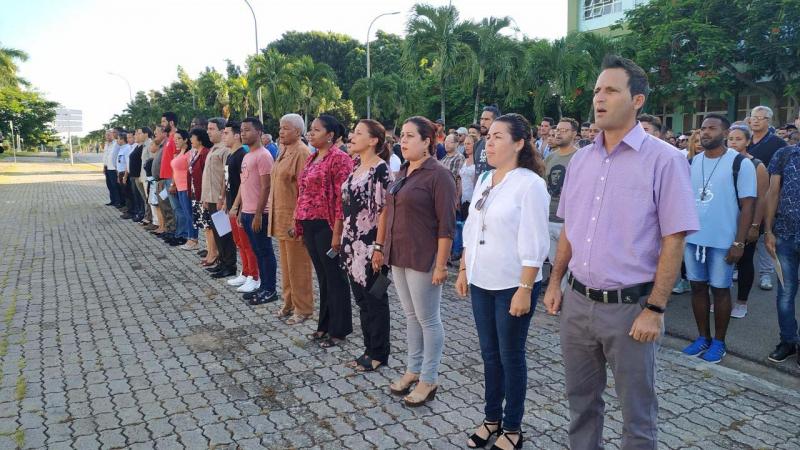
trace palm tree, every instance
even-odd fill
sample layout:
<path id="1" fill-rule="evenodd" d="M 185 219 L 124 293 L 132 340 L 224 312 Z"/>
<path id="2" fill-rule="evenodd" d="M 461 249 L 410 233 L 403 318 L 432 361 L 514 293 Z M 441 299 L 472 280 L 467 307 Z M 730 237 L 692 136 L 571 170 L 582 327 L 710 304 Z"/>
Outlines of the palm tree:
<path id="1" fill-rule="evenodd" d="M 259 87 L 265 87 L 262 91 L 265 111 L 273 117 L 278 118 L 287 112 L 299 110 L 300 84 L 292 72 L 290 58 L 273 49 L 270 49 L 258 55 L 248 59 L 248 83 L 254 93 Z"/>
<path id="2" fill-rule="evenodd" d="M 507 82 L 511 77 L 515 77 L 515 72 L 522 62 L 524 56 L 519 45 L 514 41 L 499 32 L 509 27 L 511 22 L 511 17 L 494 18 L 496 17 L 485 18 L 479 23 L 474 23 L 471 31 L 473 35 L 466 42 L 474 53 L 474 72 L 468 80 L 473 83 L 474 99 L 474 110 L 473 123 L 477 122 L 482 91 L 487 78 L 500 79 Z"/>
<path id="3" fill-rule="evenodd" d="M 336 77 L 332 68 L 326 64 L 314 62 L 310 56 L 306 55 L 296 59 L 288 65 L 293 77 L 299 85 L 300 97 L 302 102 L 299 108 L 303 110 L 305 122 L 308 123 L 308 119 L 309 115 L 314 116 L 318 113 L 321 105 L 341 98 L 341 91 L 336 83 Z"/>
<path id="4" fill-rule="evenodd" d="M 412 10 L 412 14 L 407 24 L 406 53 L 414 67 L 430 65 L 437 81 L 440 92 L 440 118 L 445 121 L 446 109 L 446 87 L 460 55 L 464 54 L 466 47 L 465 43 L 474 38 L 470 22 L 459 22 L 459 14 L 457 9 L 452 5 L 436 7 L 426 4 L 416 4 Z"/>
<path id="5" fill-rule="evenodd" d="M 24 62 L 28 60 L 28 55 L 24 51 L 16 49 L 0 46 L 0 87 L 12 87 L 17 88 L 21 85 L 26 86 L 30 85 L 27 81 L 17 75 L 18 69 L 17 62 Z"/>

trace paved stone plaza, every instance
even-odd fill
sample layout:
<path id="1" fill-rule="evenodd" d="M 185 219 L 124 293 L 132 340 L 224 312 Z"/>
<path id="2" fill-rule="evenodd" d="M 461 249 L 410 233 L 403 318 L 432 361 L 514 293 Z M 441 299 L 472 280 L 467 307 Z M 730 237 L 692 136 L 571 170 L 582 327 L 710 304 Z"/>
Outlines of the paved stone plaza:
<path id="1" fill-rule="evenodd" d="M 313 330 L 314 321 L 290 328 L 271 316 L 275 305 L 248 307 L 224 283 L 208 278 L 194 254 L 168 247 L 131 222 L 119 220 L 117 210 L 101 205 L 109 200 L 102 177 L 95 166 L 22 161 L 12 168 L 8 158 L 0 161 L 0 363 L 0 448 L 218 448 L 381 448 L 464 448 L 467 436 L 482 418 L 482 370 L 469 303 L 455 297 L 450 278 L 443 303 L 446 344 L 437 399 L 418 409 L 407 408 L 387 391 L 388 382 L 403 371 L 405 321 L 395 296 L 391 296 L 393 352 L 389 368 L 358 376 L 343 365 L 360 351 L 360 331 L 353 334 L 344 346 L 327 350 L 309 344 L 305 336 Z M 664 348 L 660 355 L 660 448 L 704 449 L 764 448 L 795 449 L 800 448 L 800 393 L 727 368 L 698 364 Z M 529 377 L 525 420 L 526 448 L 565 449 L 568 418 L 556 320 L 538 310 L 528 340 Z M 606 448 L 619 447 L 622 416 L 612 388 L 607 393 Z"/>

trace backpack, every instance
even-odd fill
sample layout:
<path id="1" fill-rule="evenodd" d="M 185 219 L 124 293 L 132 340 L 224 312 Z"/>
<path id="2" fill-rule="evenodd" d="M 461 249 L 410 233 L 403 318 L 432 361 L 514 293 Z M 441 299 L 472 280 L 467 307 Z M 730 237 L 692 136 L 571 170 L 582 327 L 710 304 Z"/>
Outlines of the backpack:
<path id="1" fill-rule="evenodd" d="M 740 210 L 741 210 L 741 205 L 739 204 L 738 185 L 738 177 L 742 162 L 745 158 L 741 153 L 737 153 L 733 162 L 732 168 L 732 172 L 733 182 L 735 193 L 735 198 Z M 755 158 L 752 160 L 754 167 L 757 168 L 761 161 Z M 688 160 L 691 167 L 692 159 L 691 158 Z"/>

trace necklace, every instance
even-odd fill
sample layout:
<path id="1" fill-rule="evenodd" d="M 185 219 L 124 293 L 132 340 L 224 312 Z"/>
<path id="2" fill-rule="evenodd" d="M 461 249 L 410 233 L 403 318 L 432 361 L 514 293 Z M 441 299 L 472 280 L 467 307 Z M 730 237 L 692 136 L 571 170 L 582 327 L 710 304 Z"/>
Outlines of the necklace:
<path id="1" fill-rule="evenodd" d="M 710 174 L 708 179 L 705 178 L 704 164 L 706 157 L 705 153 L 701 162 L 701 175 L 703 184 L 700 197 L 700 200 L 703 201 L 705 200 L 707 193 L 707 188 L 716 169 L 720 162 L 724 156 L 724 152 L 717 160 Z"/>

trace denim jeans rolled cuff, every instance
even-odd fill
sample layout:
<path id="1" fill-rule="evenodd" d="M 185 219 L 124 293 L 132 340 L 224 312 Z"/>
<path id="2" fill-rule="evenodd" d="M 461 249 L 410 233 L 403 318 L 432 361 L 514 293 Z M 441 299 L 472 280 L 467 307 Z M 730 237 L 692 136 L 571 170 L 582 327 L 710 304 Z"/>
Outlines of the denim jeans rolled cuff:
<path id="1" fill-rule="evenodd" d="M 420 374 L 420 380 L 427 383 L 435 384 L 438 378 L 438 372 L 443 350 L 444 332 L 441 320 L 440 309 L 442 286 L 432 284 L 432 270 L 428 272 L 420 272 L 407 268 L 392 266 L 392 271 L 395 288 L 406 316 L 408 353 L 407 358 L 407 371 L 411 373 Z"/>
<path id="2" fill-rule="evenodd" d="M 270 237 L 266 233 L 268 226 L 268 219 L 267 215 L 262 213 L 261 228 L 258 232 L 254 231 L 252 226 L 255 214 L 240 213 L 243 227 L 247 233 L 252 248 L 256 257 L 261 283 L 260 290 L 272 293 L 276 291 L 277 277 L 277 262 Z"/>
<path id="3" fill-rule="evenodd" d="M 795 302 L 798 289 L 798 269 L 800 265 L 800 245 L 789 240 L 777 236 L 776 245 L 776 253 L 782 269 L 784 281 L 783 285 L 778 282 L 777 296 L 776 300 L 781 343 L 800 344 Z"/>
<path id="4" fill-rule="evenodd" d="M 484 364 L 485 390 L 485 416 L 487 421 L 502 421 L 504 430 L 519 432 L 523 416 L 527 384 L 526 346 L 528 332 L 539 294 L 541 282 L 537 282 L 531 292 L 531 307 L 528 313 L 520 317 L 512 316 L 509 312 L 512 299 L 519 288 L 499 290 L 486 290 L 474 285 L 470 285 L 473 314 L 478 334 L 482 359 Z"/>

